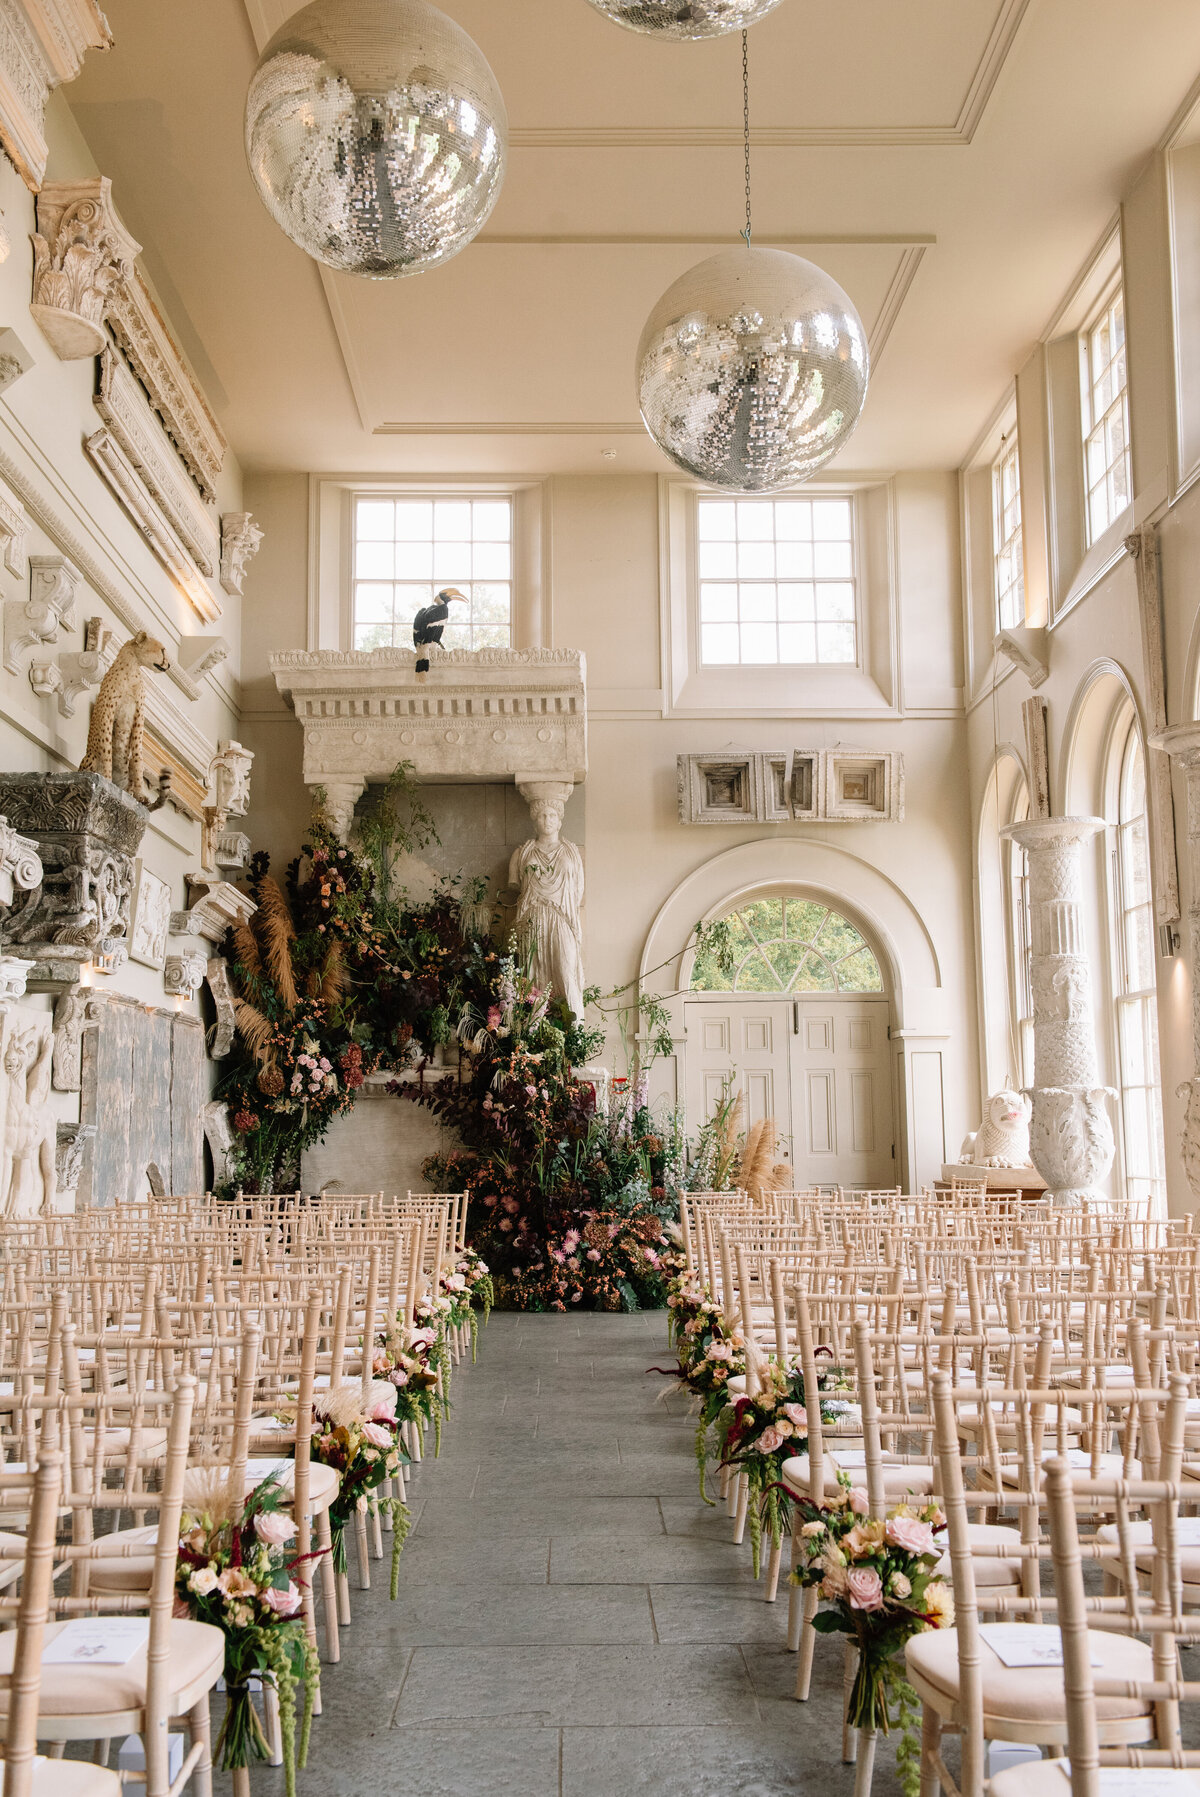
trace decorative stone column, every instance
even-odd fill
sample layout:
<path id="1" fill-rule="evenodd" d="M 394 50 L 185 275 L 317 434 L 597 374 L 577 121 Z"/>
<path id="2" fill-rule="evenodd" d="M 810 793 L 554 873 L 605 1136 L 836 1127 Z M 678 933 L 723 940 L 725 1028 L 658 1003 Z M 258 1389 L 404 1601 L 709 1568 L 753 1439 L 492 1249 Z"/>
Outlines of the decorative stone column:
<path id="1" fill-rule="evenodd" d="M 1185 1170 L 1194 1195 L 1200 1199 L 1200 722 L 1191 722 L 1166 729 L 1148 736 L 1148 747 L 1166 751 L 1185 776 L 1187 801 L 1187 847 L 1190 894 L 1188 913 L 1194 1067 L 1192 1076 L 1176 1087 L 1176 1097 L 1187 1102 L 1181 1149 Z"/>
<path id="2" fill-rule="evenodd" d="M 1104 825 L 1098 818 L 1045 818 L 1008 826 L 1002 833 L 1024 849 L 1028 855 L 1032 936 L 1031 975 L 1034 1015 L 1034 1084 L 1032 1088 L 1031 1157 L 1047 1184 L 1050 1203 L 1063 1208 L 1105 1203 L 1096 1186 L 1110 1168 L 1114 1153 L 1114 1138 L 1106 1100 L 1115 1093 L 1099 1084 L 1088 962 L 1085 952 L 1081 908 L 1081 850 Z"/>

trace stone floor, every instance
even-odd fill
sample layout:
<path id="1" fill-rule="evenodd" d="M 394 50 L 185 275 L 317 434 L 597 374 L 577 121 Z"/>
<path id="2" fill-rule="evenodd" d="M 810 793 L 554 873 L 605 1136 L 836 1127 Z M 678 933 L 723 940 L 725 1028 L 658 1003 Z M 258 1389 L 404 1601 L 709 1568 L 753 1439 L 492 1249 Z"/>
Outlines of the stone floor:
<path id="1" fill-rule="evenodd" d="M 422 1466 L 412 1485 L 414 1528 L 404 1551 L 398 1601 L 389 1603 L 385 1563 L 372 1565 L 372 1590 L 356 1592 L 341 1665 L 324 1670 L 324 1701 L 299 1797 L 373 1797 L 393 1790 L 414 1797 L 674 1797 L 789 1797 L 852 1792 L 853 1772 L 840 1761 L 841 1646 L 819 1642 L 812 1700 L 802 1707 L 792 1697 L 796 1661 L 785 1651 L 786 1595 L 770 1607 L 751 1578 L 749 1548 L 733 1548 L 725 1511 L 706 1509 L 697 1496 L 693 1424 L 680 1397 L 662 1398 L 668 1382 L 646 1368 L 669 1364 L 664 1315 L 527 1316 L 497 1313 L 481 1336 L 478 1365 L 459 1371 L 441 1459 Z M 891 1752 L 883 1743 L 874 1780 L 876 1797 L 898 1797 Z M 265 1797 L 282 1791 L 282 1774 L 256 1767 L 252 1787 Z"/>

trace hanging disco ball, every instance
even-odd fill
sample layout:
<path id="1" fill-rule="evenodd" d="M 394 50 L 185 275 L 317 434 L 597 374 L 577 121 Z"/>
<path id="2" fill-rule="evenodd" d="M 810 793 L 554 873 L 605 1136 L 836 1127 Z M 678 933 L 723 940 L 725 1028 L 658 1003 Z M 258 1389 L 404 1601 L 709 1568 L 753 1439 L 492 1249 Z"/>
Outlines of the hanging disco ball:
<path id="1" fill-rule="evenodd" d="M 736 248 L 723 251 L 692 268 L 669 288 L 651 312 L 638 345 L 636 364 L 640 410 L 652 438 L 680 468 L 715 486 L 738 492 L 770 492 L 800 483 L 821 468 L 848 440 L 862 411 L 868 383 L 868 350 L 863 326 L 850 299 L 826 273 L 802 258 L 781 250 Z"/>
<path id="2" fill-rule="evenodd" d="M 592 4 L 607 17 L 631 30 L 647 35 L 678 40 L 692 40 L 721 36 L 748 28 L 774 10 L 781 0 L 590 0 Z"/>
<path id="3" fill-rule="evenodd" d="M 265 206 L 289 238 L 310 255 L 331 268 L 379 278 L 421 272 L 451 258 L 477 234 L 493 210 L 504 177 L 507 129 L 506 110 L 492 71 L 478 47 L 458 25 L 426 0 L 317 0 L 295 14 L 267 45 L 251 82 L 246 107 L 245 140 L 250 169 Z"/>

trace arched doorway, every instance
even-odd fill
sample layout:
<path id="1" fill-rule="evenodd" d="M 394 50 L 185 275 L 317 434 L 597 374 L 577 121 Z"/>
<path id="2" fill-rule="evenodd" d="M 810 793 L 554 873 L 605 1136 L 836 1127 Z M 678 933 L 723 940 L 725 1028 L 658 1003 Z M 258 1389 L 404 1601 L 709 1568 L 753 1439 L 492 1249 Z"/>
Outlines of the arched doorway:
<path id="1" fill-rule="evenodd" d="M 694 1122 L 710 1114 L 731 1076 L 741 1085 L 750 1122 L 769 1115 L 777 1124 L 782 1156 L 793 1163 L 796 1185 L 888 1186 L 896 1183 L 892 1083 L 888 1044 L 890 1002 L 881 961 L 860 926 L 816 891 L 778 889 L 746 898 L 725 914 L 734 944 L 734 969 L 724 971 L 712 954 L 694 957 L 685 1004 L 687 1113 Z"/>

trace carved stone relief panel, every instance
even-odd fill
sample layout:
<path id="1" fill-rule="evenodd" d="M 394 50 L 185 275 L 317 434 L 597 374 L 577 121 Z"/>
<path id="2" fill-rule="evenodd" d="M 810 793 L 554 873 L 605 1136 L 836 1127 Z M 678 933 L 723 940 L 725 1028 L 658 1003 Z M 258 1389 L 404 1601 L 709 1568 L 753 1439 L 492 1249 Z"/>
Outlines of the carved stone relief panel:
<path id="1" fill-rule="evenodd" d="M 139 859 L 136 864 L 129 952 L 131 959 L 156 970 L 161 970 L 165 960 L 171 913 L 171 893 L 169 884 L 153 872 Z"/>
<path id="2" fill-rule="evenodd" d="M 896 751 L 874 752 L 839 746 L 829 749 L 795 749 L 761 752 L 725 750 L 710 754 L 683 754 L 677 760 L 680 821 L 688 825 L 797 821 L 901 821 L 904 814 L 903 755 Z"/>
<path id="3" fill-rule="evenodd" d="M 135 859 L 147 822 L 146 809 L 101 775 L 82 773 L 0 775 L 0 813 L 35 842 L 43 867 L 42 884 L 24 896 L 0 928 L 0 943 L 19 945 L 21 951 L 40 961 L 83 961 L 101 954 L 127 954 Z"/>

